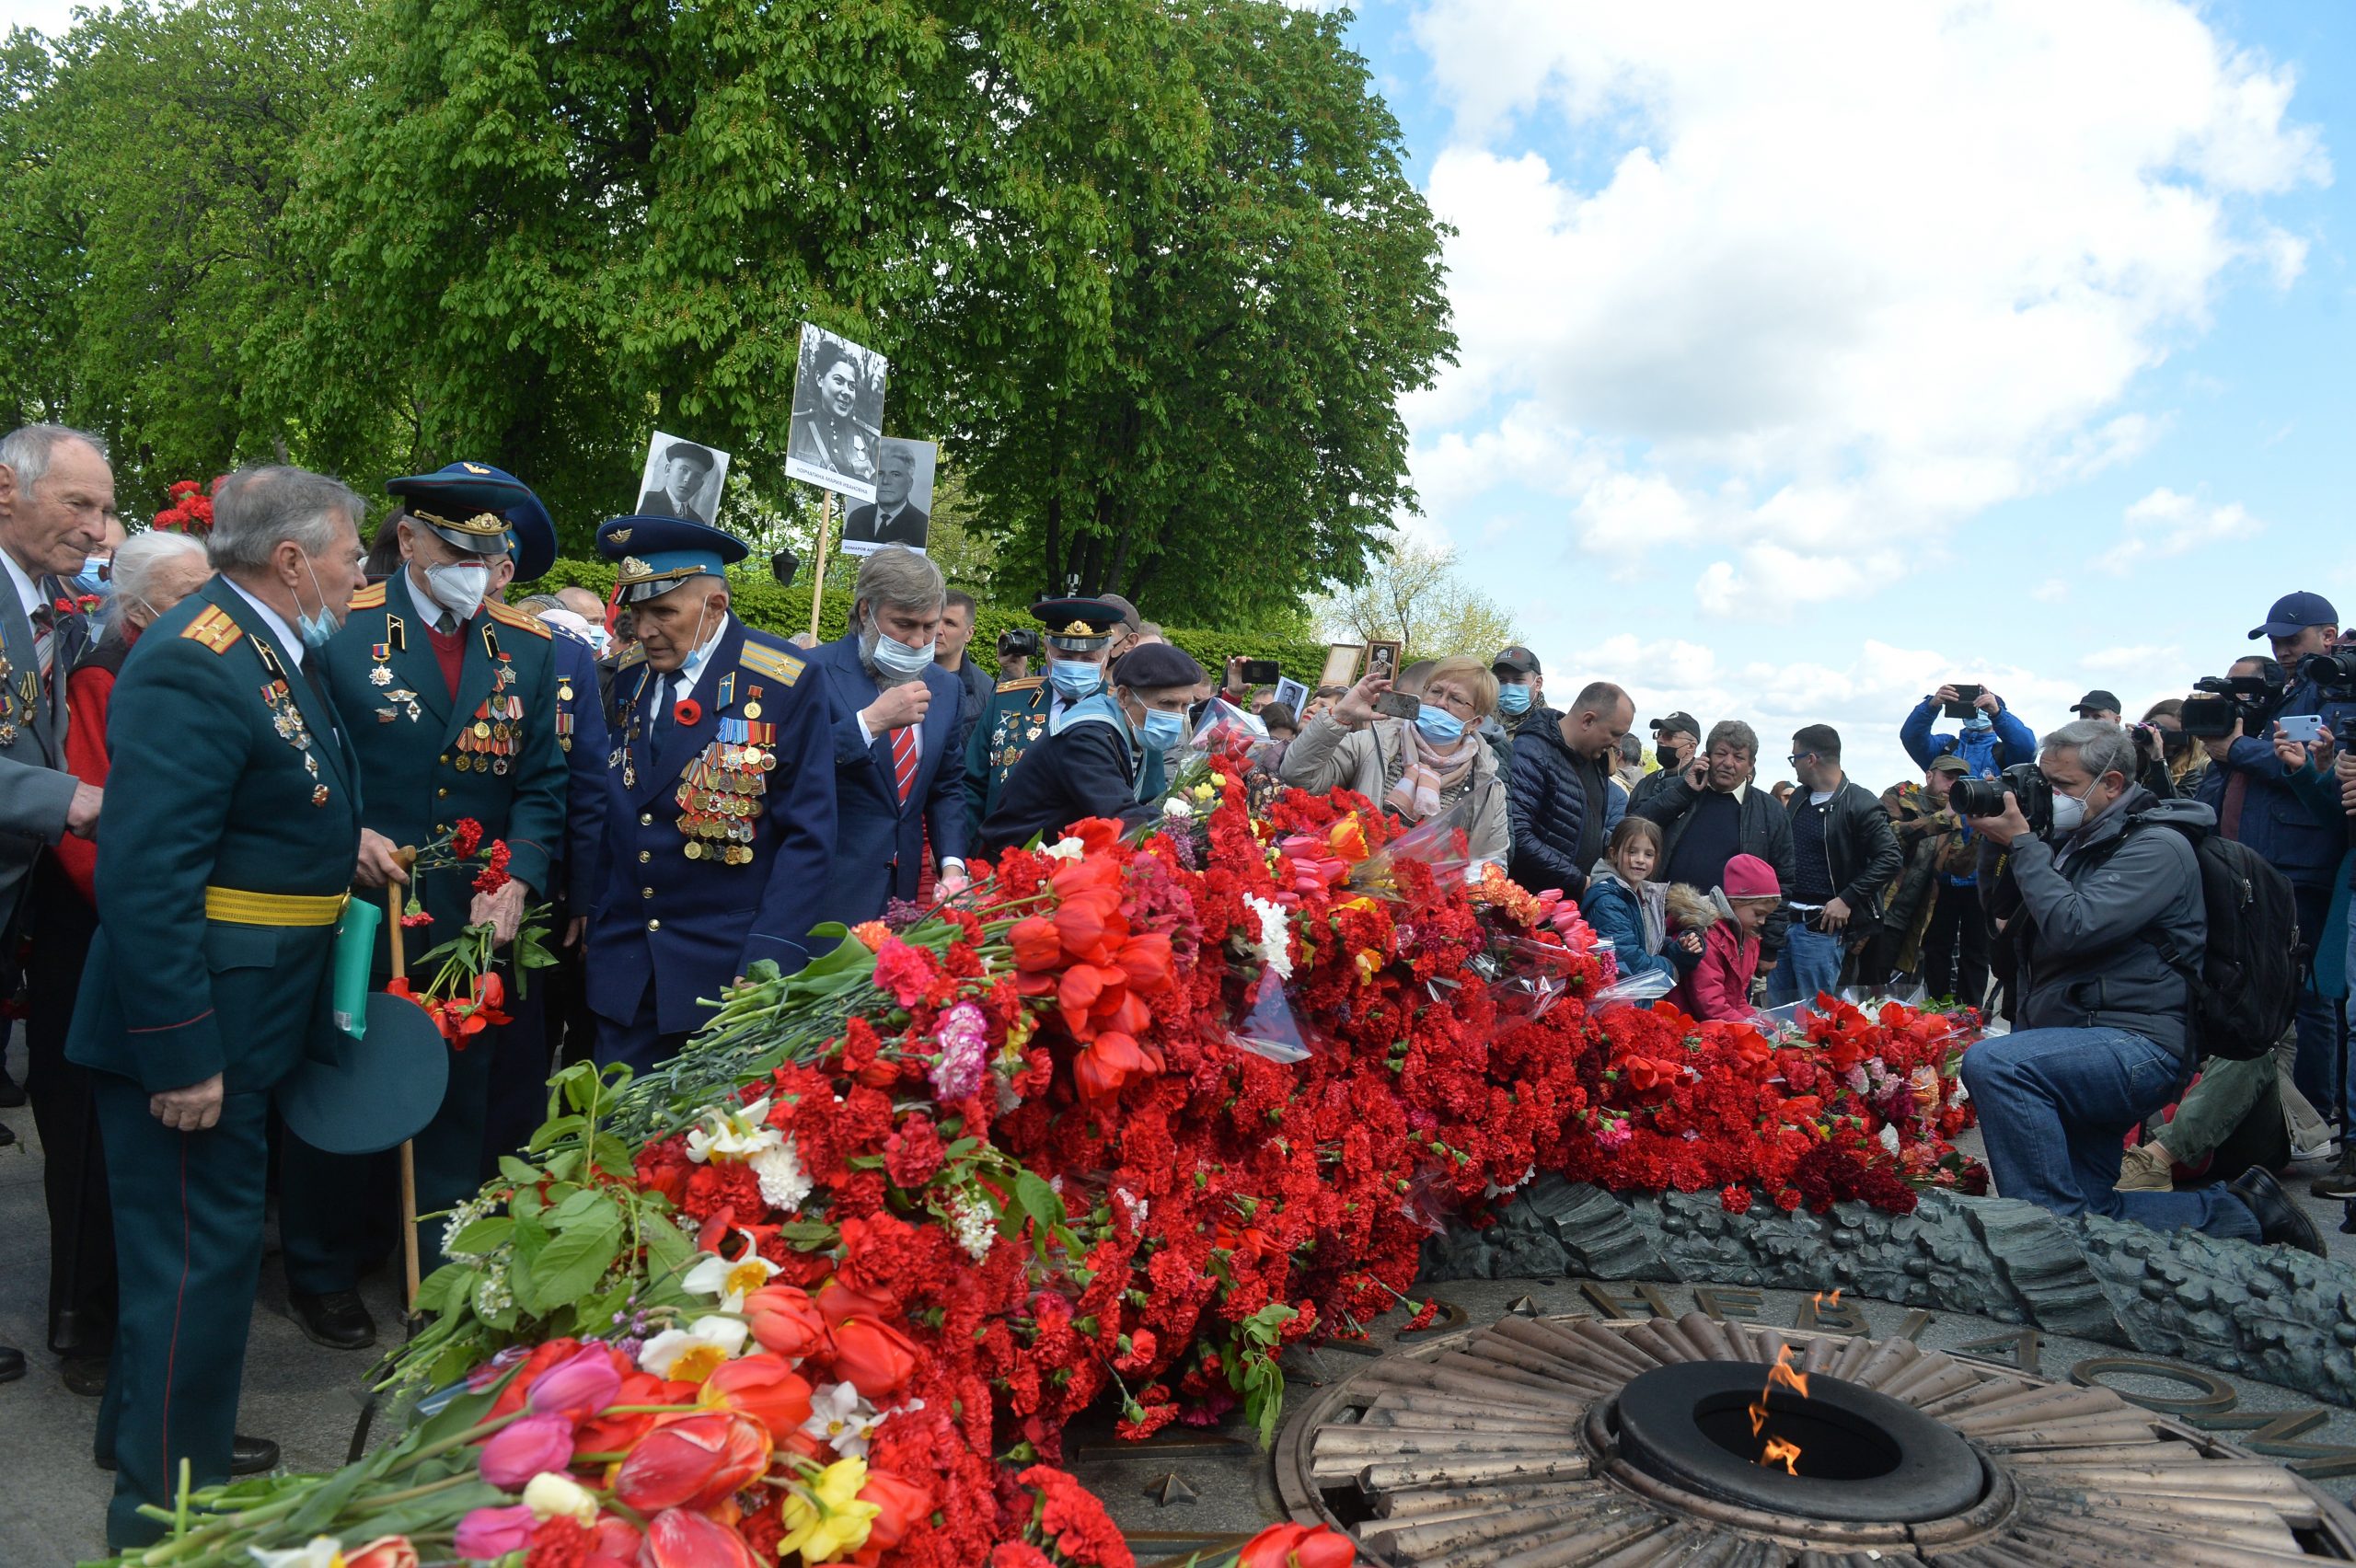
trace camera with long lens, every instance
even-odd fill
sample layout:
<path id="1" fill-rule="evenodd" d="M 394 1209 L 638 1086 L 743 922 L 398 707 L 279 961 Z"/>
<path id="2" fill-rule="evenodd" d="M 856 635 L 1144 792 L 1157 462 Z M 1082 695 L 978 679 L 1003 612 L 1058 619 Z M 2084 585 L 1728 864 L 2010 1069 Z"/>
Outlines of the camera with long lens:
<path id="1" fill-rule="evenodd" d="M 1041 651 L 1040 633 L 1031 628 L 1013 628 L 1001 633 L 997 640 L 996 648 L 997 657 L 1001 661 L 1011 658 L 1036 659 Z"/>
<path id="2" fill-rule="evenodd" d="M 2049 780 L 2033 762 L 2009 767 L 1993 779 L 1958 778 L 1953 785 L 1948 799 L 1951 809 L 1966 819 L 2001 816 L 2005 809 L 2004 796 L 2009 792 L 2015 797 L 2032 832 L 2042 834 L 2051 824 L 2053 790 Z"/>
<path id="3" fill-rule="evenodd" d="M 2298 664 L 2298 676 L 2316 685 L 2320 699 L 2319 713 L 2341 751 L 2356 750 L 2356 647 L 2307 656 Z"/>
<path id="4" fill-rule="evenodd" d="M 2287 698 L 2278 673 L 2249 675 L 2204 677 L 2195 682 L 2196 690 L 2209 695 L 2186 698 L 2180 717 L 2184 732 L 2194 738 L 2217 739 L 2233 734 L 2237 723 L 2243 736 L 2260 736 Z"/>

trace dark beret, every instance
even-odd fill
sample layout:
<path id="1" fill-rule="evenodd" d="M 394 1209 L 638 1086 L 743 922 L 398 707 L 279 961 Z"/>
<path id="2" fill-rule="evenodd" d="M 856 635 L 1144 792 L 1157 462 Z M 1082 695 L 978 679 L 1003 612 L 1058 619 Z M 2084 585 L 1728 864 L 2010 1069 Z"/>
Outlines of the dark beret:
<path id="1" fill-rule="evenodd" d="M 1205 680 L 1205 672 L 1195 660 L 1180 648 L 1167 643 L 1149 643 L 1131 650 L 1117 661 L 1111 674 L 1114 685 L 1137 689 L 1156 689 L 1193 686 Z"/>

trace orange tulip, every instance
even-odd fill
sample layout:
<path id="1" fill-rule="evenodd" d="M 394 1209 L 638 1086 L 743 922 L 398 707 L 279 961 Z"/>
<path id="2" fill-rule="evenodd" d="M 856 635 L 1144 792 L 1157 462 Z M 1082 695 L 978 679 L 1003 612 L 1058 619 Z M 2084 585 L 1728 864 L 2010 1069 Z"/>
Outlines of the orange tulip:
<path id="1" fill-rule="evenodd" d="M 405 1536 L 390 1535 L 375 1539 L 353 1551 L 345 1553 L 343 1561 L 347 1568 L 419 1568 L 420 1559 L 419 1553 Z"/>
<path id="2" fill-rule="evenodd" d="M 798 1429 L 811 1415 L 811 1386 L 790 1367 L 781 1355 L 760 1353 L 724 1363 L 705 1380 L 702 1398 L 707 1403 L 723 1406 L 758 1420 L 774 1440 Z"/>
<path id="3" fill-rule="evenodd" d="M 862 1397 L 874 1401 L 904 1386 L 917 1365 L 917 1348 L 906 1336 L 884 1323 L 862 1318 L 852 1318 L 838 1323 L 834 1332 L 834 1368 L 843 1380 L 849 1382 Z"/>
<path id="4" fill-rule="evenodd" d="M 644 1543 L 637 1561 L 645 1568 L 761 1568 L 758 1561 L 735 1529 L 698 1514 L 678 1507 L 659 1512 L 649 1521 Z"/>
<path id="5" fill-rule="evenodd" d="M 806 1292 L 795 1286 L 772 1285 L 750 1293 L 744 1304 L 753 1335 L 765 1349 L 789 1358 L 799 1358 L 818 1350 L 826 1342 L 827 1325 L 817 1305 Z"/>
<path id="6" fill-rule="evenodd" d="M 836 1274 L 821 1285 L 814 1300 L 828 1326 L 838 1327 L 846 1320 L 856 1317 L 882 1320 L 897 1315 L 897 1303 L 890 1298 L 855 1290 Z M 846 1223 L 845 1229 L 862 1222 L 855 1219 Z"/>
<path id="7" fill-rule="evenodd" d="M 1172 953 L 1170 937 L 1161 932 L 1149 932 L 1131 937 L 1121 948 L 1115 961 L 1127 975 L 1130 985 L 1139 991 L 1150 994 L 1165 988 L 1170 984 Z"/>
<path id="8" fill-rule="evenodd" d="M 641 1436 L 622 1460 L 615 1481 L 614 1496 L 635 1511 L 646 1514 L 667 1508 L 706 1508 L 728 1496 L 765 1470 L 772 1447 L 768 1431 L 756 1419 L 729 1412 L 709 1411 L 667 1420 Z"/>
<path id="9" fill-rule="evenodd" d="M 878 1505 L 882 1511 L 872 1520 L 866 1548 L 887 1550 L 897 1545 L 910 1530 L 928 1517 L 933 1508 L 930 1488 L 890 1472 L 870 1470 L 858 1499 Z"/>
<path id="10" fill-rule="evenodd" d="M 1065 952 L 1075 959 L 1094 959 L 1104 945 L 1107 917 L 1117 911 L 1117 897 L 1107 892 L 1094 892 L 1065 901 L 1052 917 Z"/>
<path id="11" fill-rule="evenodd" d="M 1148 1070 L 1148 1060 L 1132 1036 L 1116 1031 L 1103 1032 L 1085 1047 L 1074 1062 L 1074 1078 L 1083 1099 L 1102 1099 L 1117 1091 L 1129 1078 Z"/>
<path id="12" fill-rule="evenodd" d="M 1031 917 L 1016 922 L 1007 934 L 1020 971 L 1037 972 L 1054 969 L 1061 963 L 1063 953 L 1061 940 L 1054 923 L 1043 917 Z"/>

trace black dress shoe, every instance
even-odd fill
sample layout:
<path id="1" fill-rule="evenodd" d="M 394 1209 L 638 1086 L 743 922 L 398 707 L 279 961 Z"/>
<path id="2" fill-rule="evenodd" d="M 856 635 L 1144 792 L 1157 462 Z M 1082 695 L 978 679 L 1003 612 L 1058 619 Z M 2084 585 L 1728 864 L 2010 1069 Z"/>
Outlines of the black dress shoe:
<path id="1" fill-rule="evenodd" d="M 265 1473 L 276 1468 L 281 1458 L 280 1445 L 271 1439 L 237 1435 L 232 1439 L 230 1474 L 239 1476 Z M 113 1471 L 117 1467 L 114 1454 L 110 1449 L 94 1451 L 94 1462 L 101 1470 Z"/>
<path id="2" fill-rule="evenodd" d="M 23 1352 L 17 1348 L 0 1345 L 0 1382 L 11 1381 L 22 1378 L 25 1374 L 28 1366 Z"/>
<path id="3" fill-rule="evenodd" d="M 27 1102 L 27 1092 L 24 1087 L 4 1069 L 0 1069 L 0 1108 L 15 1108 L 24 1106 Z"/>
<path id="4" fill-rule="evenodd" d="M 0 1124 L 0 1147 L 6 1147 L 13 1145 L 17 1141 L 17 1136 L 10 1128 L 4 1124 Z"/>
<path id="5" fill-rule="evenodd" d="M 289 1293 L 289 1305 L 294 1318 L 308 1338 L 324 1347 L 343 1350 L 360 1350 L 375 1344 L 377 1328 L 356 1291 L 337 1291 L 313 1295 Z"/>
<path id="6" fill-rule="evenodd" d="M 2272 1174 L 2262 1167 L 2253 1166 L 2228 1185 L 2227 1191 L 2251 1209 L 2260 1227 L 2260 1241 L 2269 1245 L 2289 1244 L 2320 1258 L 2327 1255 L 2320 1235 L 2308 1216 L 2289 1198 Z"/>
<path id="7" fill-rule="evenodd" d="M 79 1396 L 96 1398 L 103 1395 L 108 1378 L 110 1359 L 107 1355 L 92 1356 L 69 1356 L 63 1359 L 61 1378 L 68 1390 Z"/>

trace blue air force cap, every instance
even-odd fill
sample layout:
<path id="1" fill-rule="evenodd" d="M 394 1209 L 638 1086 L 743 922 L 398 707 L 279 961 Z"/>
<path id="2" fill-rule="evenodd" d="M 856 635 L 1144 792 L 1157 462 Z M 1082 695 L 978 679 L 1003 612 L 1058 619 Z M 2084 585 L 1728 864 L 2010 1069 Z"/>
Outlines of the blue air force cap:
<path id="1" fill-rule="evenodd" d="M 387 490 L 401 499 L 410 516 L 455 547 L 479 554 L 513 553 L 517 582 L 530 582 L 545 574 L 557 557 L 556 533 L 549 513 L 530 488 L 503 469 L 463 459 L 429 474 L 408 476 L 387 481 Z"/>
<path id="2" fill-rule="evenodd" d="M 655 597 L 696 575 L 724 575 L 726 566 L 745 559 L 750 553 L 745 543 L 721 529 L 691 520 L 667 516 L 638 514 L 609 519 L 597 529 L 596 544 L 600 556 L 618 563 L 616 584 L 620 603 L 633 604 Z"/>
<path id="3" fill-rule="evenodd" d="M 2310 627 L 2339 625 L 2339 617 L 2332 605 L 2321 594 L 2311 592 L 2297 592 L 2278 599 L 2269 610 L 2266 622 L 2249 632 L 2249 639 L 2292 637 Z"/>

